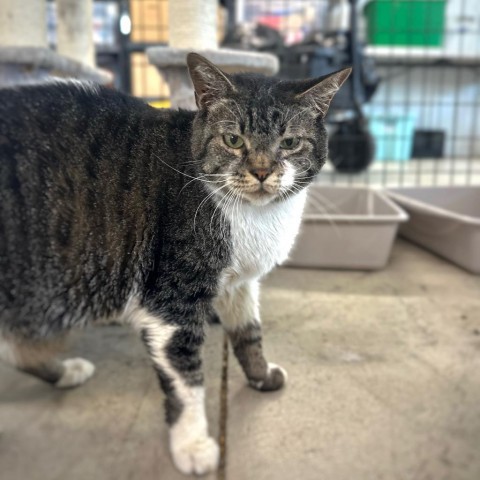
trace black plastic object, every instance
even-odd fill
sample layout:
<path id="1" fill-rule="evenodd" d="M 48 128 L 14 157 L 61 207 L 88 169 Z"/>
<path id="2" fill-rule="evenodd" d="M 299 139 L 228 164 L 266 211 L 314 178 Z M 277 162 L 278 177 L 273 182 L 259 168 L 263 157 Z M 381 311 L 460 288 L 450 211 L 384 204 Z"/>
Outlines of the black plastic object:
<path id="1" fill-rule="evenodd" d="M 352 65 L 358 75 L 355 88 L 358 101 L 362 104 L 369 101 L 375 92 L 380 81 L 372 59 L 362 55 L 363 46 L 356 44 L 351 48 L 348 44 L 344 49 L 314 45 L 300 44 L 285 48 L 282 52 L 274 52 L 281 58 L 279 77 L 289 79 L 318 77 Z M 330 107 L 330 111 L 349 110 L 355 108 L 353 96 L 353 91 L 354 73 L 335 96 Z M 357 49 L 358 63 L 354 65 L 350 48 Z"/>
<path id="2" fill-rule="evenodd" d="M 415 130 L 414 136 L 412 156 L 414 158 L 443 158 L 444 152 L 445 132 L 440 130 Z"/>
<path id="3" fill-rule="evenodd" d="M 343 173 L 357 173 L 366 169 L 372 161 L 374 154 L 374 141 L 368 129 L 366 121 L 361 116 L 350 120 L 344 121 L 338 124 L 335 132 L 330 135 L 329 144 L 329 157 L 336 170 Z"/>
<path id="4" fill-rule="evenodd" d="M 357 36 L 357 0 L 349 0 L 350 6 L 350 30 L 348 46 L 353 69 L 349 84 L 353 106 L 354 117 L 349 120 L 345 120 L 339 123 L 336 131 L 331 135 L 329 143 L 331 161 L 338 172 L 347 173 L 357 173 L 366 169 L 373 160 L 374 152 L 374 140 L 368 129 L 368 123 L 363 112 L 361 92 L 362 81 L 361 72 L 362 51 L 357 48 L 358 43 Z"/>

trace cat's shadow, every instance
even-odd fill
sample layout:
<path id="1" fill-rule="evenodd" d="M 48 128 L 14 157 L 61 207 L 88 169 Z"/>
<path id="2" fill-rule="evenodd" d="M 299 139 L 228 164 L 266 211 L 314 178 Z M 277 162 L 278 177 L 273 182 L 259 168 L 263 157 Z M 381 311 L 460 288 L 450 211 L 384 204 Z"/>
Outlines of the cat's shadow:
<path id="1" fill-rule="evenodd" d="M 233 405 L 238 408 L 250 411 L 253 409 L 260 409 L 267 408 L 273 402 L 279 401 L 286 393 L 285 387 L 277 391 L 267 392 L 262 392 L 254 389 L 247 384 L 243 385 L 238 387 L 234 393 L 230 396 L 229 407 Z"/>
<path id="2" fill-rule="evenodd" d="M 50 385 L 43 382 L 32 377 L 23 378 L 27 375 L 19 372 L 12 372 L 12 376 L 11 380 L 4 383 L 0 389 L 0 404 L 19 403 L 26 403 L 44 401 L 55 402 L 65 395 L 68 390 L 60 390 L 56 389 Z"/>

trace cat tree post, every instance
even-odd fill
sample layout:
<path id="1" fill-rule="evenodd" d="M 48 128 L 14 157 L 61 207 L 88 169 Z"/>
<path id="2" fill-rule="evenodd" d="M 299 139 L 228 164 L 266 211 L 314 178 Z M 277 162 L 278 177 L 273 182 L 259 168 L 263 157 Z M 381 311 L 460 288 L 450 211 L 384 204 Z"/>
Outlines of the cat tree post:
<path id="1" fill-rule="evenodd" d="M 56 0 L 57 12 L 57 52 L 62 55 L 71 58 L 91 67 L 95 67 L 95 51 L 93 39 L 93 0 Z"/>
<path id="2" fill-rule="evenodd" d="M 11 86 L 43 80 L 53 76 L 95 81 L 99 83 L 106 84 L 112 81 L 112 75 L 105 71 L 93 68 L 93 60 L 79 59 L 73 59 L 55 52 L 48 48 L 46 14 L 46 0 L 0 0 L 0 87 Z M 86 31 L 86 35 L 91 35 L 92 25 L 91 20 L 88 26 L 85 22 L 81 27 Z M 79 18 L 71 16 L 72 23 L 78 22 Z M 82 0 L 78 0 L 78 3 L 91 3 Z"/>
<path id="3" fill-rule="evenodd" d="M 217 36 L 217 0 L 205 0 L 198 1 L 186 0 L 170 0 L 168 5 L 169 19 L 169 45 L 173 48 L 191 48 L 193 44 L 199 50 L 218 49 Z"/>
<path id="4" fill-rule="evenodd" d="M 32 46 L 43 47 L 47 47 L 46 12 L 46 0 L 0 0 L 0 46 L 5 47 Z M 39 22 L 38 19 L 43 19 L 43 22 Z"/>
<path id="5" fill-rule="evenodd" d="M 275 74 L 278 70 L 278 60 L 274 55 L 252 52 L 244 52 L 237 50 L 219 49 L 217 41 L 217 0 L 169 0 L 169 47 L 150 47 L 146 52 L 150 62 L 156 66 L 161 74 L 169 84 L 171 104 L 173 108 L 181 108 L 196 109 L 193 90 L 186 65 L 186 56 L 189 52 L 194 51 L 204 56 L 228 73 L 232 73 L 241 71 L 268 74 Z"/>

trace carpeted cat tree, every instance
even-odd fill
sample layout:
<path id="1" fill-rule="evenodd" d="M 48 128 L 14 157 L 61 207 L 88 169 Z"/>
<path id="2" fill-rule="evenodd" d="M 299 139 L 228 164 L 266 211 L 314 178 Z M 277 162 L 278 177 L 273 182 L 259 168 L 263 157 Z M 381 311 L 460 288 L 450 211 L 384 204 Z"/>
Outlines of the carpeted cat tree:
<path id="1" fill-rule="evenodd" d="M 152 47 L 147 50 L 149 61 L 156 66 L 169 85 L 172 108 L 196 109 L 192 85 L 187 71 L 185 58 L 188 52 L 194 51 L 203 55 L 228 73 L 241 72 L 253 72 L 267 74 L 273 74 L 277 72 L 279 67 L 278 60 L 275 56 L 268 54 L 218 48 L 217 35 L 217 0 L 169 0 L 169 47 Z"/>
<path id="2" fill-rule="evenodd" d="M 41 80 L 53 76 L 75 78 L 95 81 L 103 84 L 110 83 L 112 78 L 109 73 L 95 68 L 94 49 L 92 34 L 92 0 L 56 0 L 58 24 L 57 36 L 58 38 L 57 53 L 49 48 L 47 39 L 46 0 L 0 0 L 0 86 L 9 86 Z"/>

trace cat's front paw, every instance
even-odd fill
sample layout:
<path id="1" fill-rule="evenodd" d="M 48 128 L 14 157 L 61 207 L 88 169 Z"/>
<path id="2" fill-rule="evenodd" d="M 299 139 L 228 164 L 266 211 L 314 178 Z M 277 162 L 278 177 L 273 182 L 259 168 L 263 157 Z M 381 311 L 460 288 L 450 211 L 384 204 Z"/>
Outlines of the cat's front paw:
<path id="1" fill-rule="evenodd" d="M 202 475 L 217 469 L 220 455 L 218 446 L 215 440 L 211 437 L 205 436 L 184 444 L 177 444 L 171 443 L 171 450 L 174 463 L 178 469 L 185 474 L 193 474 Z"/>
<path id="2" fill-rule="evenodd" d="M 273 391 L 281 389 L 286 383 L 288 378 L 287 372 L 281 367 L 273 363 L 269 363 L 266 378 L 260 381 L 250 380 L 249 383 L 251 387 L 257 390 L 262 391 Z"/>

